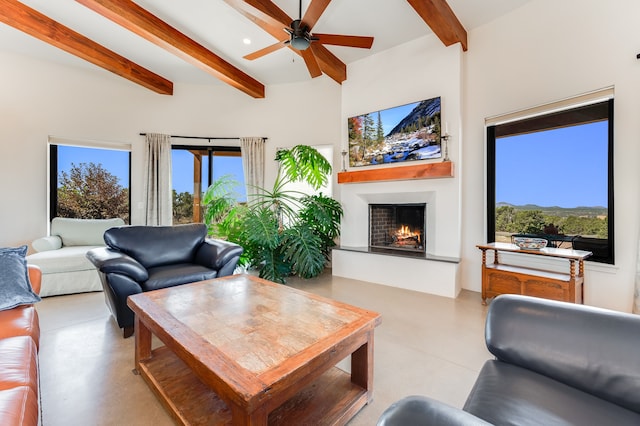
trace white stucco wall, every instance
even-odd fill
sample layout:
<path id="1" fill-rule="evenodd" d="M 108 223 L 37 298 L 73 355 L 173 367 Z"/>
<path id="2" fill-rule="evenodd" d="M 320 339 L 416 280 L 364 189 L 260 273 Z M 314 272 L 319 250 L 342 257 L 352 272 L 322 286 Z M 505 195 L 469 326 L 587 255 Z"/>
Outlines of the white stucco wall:
<path id="1" fill-rule="evenodd" d="M 266 181 L 271 182 L 275 176 L 275 164 L 273 160 L 277 147 L 287 147 L 302 143 L 313 145 L 337 144 L 340 138 L 340 86 L 325 76 L 302 83 L 271 86 L 266 88 L 266 98 L 257 100 L 212 78 L 212 85 L 175 85 L 173 96 L 159 95 L 98 68 L 64 66 L 54 62 L 34 60 L 20 55 L 0 52 L 0 193 L 2 197 L 0 212 L 0 247 L 27 243 L 45 234 L 47 225 L 47 137 L 51 135 L 71 139 L 85 139 L 132 144 L 132 223 L 140 223 L 141 213 L 137 206 L 141 200 L 143 148 L 144 139 L 139 132 L 156 132 L 180 135 L 207 136 L 265 136 L 269 138 L 266 151 Z M 177 139 L 173 143 L 184 144 L 185 139 Z M 194 143 L 207 144 L 207 141 L 189 141 Z"/>

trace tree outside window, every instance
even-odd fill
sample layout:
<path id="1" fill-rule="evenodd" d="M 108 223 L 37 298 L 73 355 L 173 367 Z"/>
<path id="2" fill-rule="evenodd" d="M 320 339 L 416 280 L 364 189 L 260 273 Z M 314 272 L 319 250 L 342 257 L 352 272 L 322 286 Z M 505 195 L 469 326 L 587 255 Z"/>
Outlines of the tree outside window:
<path id="1" fill-rule="evenodd" d="M 239 193 L 239 201 L 246 201 L 246 193 L 240 147 L 206 146 L 193 146 L 173 145 L 172 150 L 172 176 L 173 198 L 173 223 L 178 224 L 203 222 L 203 212 L 201 204 L 202 197 L 212 182 L 224 175 L 231 176 L 238 184 L 235 190 Z"/>
<path id="2" fill-rule="evenodd" d="M 130 171 L 130 152 L 96 148 L 60 145 L 52 145 L 50 147 L 51 175 L 51 207 L 51 216 L 72 218 L 93 219 L 121 218 L 128 224 L 130 220 L 130 195 L 129 191 Z"/>

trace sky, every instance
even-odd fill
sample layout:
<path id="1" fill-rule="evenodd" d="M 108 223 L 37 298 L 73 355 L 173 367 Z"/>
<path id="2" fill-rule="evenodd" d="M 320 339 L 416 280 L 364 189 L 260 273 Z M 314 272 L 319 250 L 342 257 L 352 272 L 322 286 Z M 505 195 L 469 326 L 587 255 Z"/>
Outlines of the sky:
<path id="1" fill-rule="evenodd" d="M 129 167 L 129 151 L 123 151 L 82 147 L 58 145 L 58 170 L 68 172 L 71 168 L 72 163 L 78 165 L 81 163 L 89 163 L 102 164 L 103 168 L 107 170 L 112 174 L 118 177 L 120 185 L 125 188 L 129 187 L 128 173 Z"/>
<path id="2" fill-rule="evenodd" d="M 172 150 L 172 157 L 173 188 L 179 193 L 184 192 L 193 192 L 194 187 L 193 178 L 193 156 L 188 150 Z M 238 194 L 240 200 L 246 200 L 246 189 L 244 185 L 244 177 L 241 157 L 214 156 L 213 179 L 216 180 L 220 177 L 226 174 L 233 175 L 235 180 L 241 183 L 235 190 Z M 203 185 L 203 191 L 208 187 L 209 183 L 207 180 L 208 157 L 203 158 L 203 169 L 202 173 Z"/>
<path id="3" fill-rule="evenodd" d="M 103 149 L 58 145 L 58 170 L 69 172 L 72 164 L 91 163 L 102 164 L 103 168 L 118 177 L 120 185 L 125 188 L 129 187 L 128 175 L 129 165 L 129 152 Z M 172 150 L 172 159 L 173 188 L 178 192 L 193 192 L 193 155 L 187 150 Z M 241 157 L 214 157 L 214 163 L 213 176 L 214 180 L 225 174 L 235 174 L 235 179 L 242 183 L 244 183 Z M 241 199 L 246 199 L 246 191 L 243 184 L 236 189 Z M 207 172 L 203 170 L 203 191 L 208 187 Z M 203 167 L 208 167 L 208 159 L 204 158 Z"/>
<path id="4" fill-rule="evenodd" d="M 608 180 L 607 172 L 608 164 L 608 121 L 587 124 L 552 130 L 496 139 L 496 203 L 505 202 L 515 205 L 534 204 L 545 207 L 557 206 L 568 208 L 583 206 L 590 207 L 607 206 Z M 589 171 L 588 175 L 584 174 L 585 169 Z"/>

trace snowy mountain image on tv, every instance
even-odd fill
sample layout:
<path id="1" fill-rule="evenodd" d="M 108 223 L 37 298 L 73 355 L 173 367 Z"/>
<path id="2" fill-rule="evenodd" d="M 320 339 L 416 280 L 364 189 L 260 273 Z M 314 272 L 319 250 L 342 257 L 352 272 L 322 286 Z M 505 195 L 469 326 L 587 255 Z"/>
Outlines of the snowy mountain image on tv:
<path id="1" fill-rule="evenodd" d="M 349 156 L 349 166 L 354 167 L 417 160 L 441 158 L 441 106 L 440 97 L 434 98 L 348 118 Z"/>

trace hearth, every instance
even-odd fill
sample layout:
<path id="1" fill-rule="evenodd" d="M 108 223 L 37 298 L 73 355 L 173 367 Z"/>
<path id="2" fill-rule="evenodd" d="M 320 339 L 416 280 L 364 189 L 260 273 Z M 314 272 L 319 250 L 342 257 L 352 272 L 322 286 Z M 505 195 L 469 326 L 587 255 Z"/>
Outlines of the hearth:
<path id="1" fill-rule="evenodd" d="M 406 204 L 369 204 L 369 245 L 371 249 L 396 250 L 399 255 L 403 252 L 418 253 L 424 253 L 426 245 L 425 237 L 426 221 L 425 217 L 426 203 L 408 203 Z"/>

